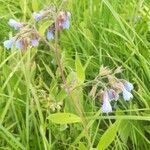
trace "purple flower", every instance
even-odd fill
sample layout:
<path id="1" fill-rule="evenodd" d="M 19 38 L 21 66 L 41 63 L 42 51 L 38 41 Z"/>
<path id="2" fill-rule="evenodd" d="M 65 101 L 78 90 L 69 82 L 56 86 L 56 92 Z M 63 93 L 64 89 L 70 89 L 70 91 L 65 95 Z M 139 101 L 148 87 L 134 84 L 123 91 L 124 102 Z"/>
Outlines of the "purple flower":
<path id="1" fill-rule="evenodd" d="M 13 38 L 5 41 L 4 40 L 4 44 L 3 42 L 5 48 L 7 49 L 11 49 L 14 43 L 14 39 Z"/>
<path id="2" fill-rule="evenodd" d="M 131 92 L 134 88 L 133 84 L 127 81 L 126 81 L 123 83 L 125 88 L 128 92 Z"/>
<path id="3" fill-rule="evenodd" d="M 122 91 L 124 100 L 128 101 L 133 98 L 133 96 L 130 92 L 125 89 L 127 88 L 123 88 L 123 90 Z"/>
<path id="4" fill-rule="evenodd" d="M 39 13 L 34 12 L 33 14 L 33 18 L 37 21 L 41 20 L 43 16 L 43 12 L 39 12 Z"/>
<path id="5" fill-rule="evenodd" d="M 36 38 L 31 40 L 31 44 L 33 47 L 37 47 L 39 44 L 39 39 Z"/>
<path id="6" fill-rule="evenodd" d="M 69 29 L 70 27 L 70 19 L 71 15 L 70 12 L 67 12 L 61 11 L 58 16 L 58 25 L 60 29 Z"/>
<path id="7" fill-rule="evenodd" d="M 23 27 L 23 24 L 19 22 L 15 21 L 17 20 L 11 19 L 10 19 L 8 23 L 8 24 L 16 30 L 21 29 L 19 28 Z"/>
<path id="8" fill-rule="evenodd" d="M 103 96 L 103 102 L 101 110 L 102 108 L 102 112 L 107 113 L 112 112 L 112 108 L 110 103 L 109 100 L 108 92 L 106 91 L 104 91 Z"/>
<path id="9" fill-rule="evenodd" d="M 62 23 L 62 28 L 65 29 L 69 29 L 70 27 L 70 22 L 68 18 L 67 20 Z"/>
<path id="10" fill-rule="evenodd" d="M 69 29 L 70 27 L 70 20 L 71 16 L 70 12 L 67 12 L 66 16 L 66 20 L 62 23 L 62 28 L 65 29 Z"/>
<path id="11" fill-rule="evenodd" d="M 116 91 L 112 89 L 108 89 L 110 90 L 107 90 L 109 99 L 110 101 L 113 100 L 118 100 L 119 98 L 118 92 L 117 94 Z"/>
<path id="12" fill-rule="evenodd" d="M 47 34 L 47 39 L 50 40 L 54 39 L 54 35 L 52 31 L 48 31 Z"/>

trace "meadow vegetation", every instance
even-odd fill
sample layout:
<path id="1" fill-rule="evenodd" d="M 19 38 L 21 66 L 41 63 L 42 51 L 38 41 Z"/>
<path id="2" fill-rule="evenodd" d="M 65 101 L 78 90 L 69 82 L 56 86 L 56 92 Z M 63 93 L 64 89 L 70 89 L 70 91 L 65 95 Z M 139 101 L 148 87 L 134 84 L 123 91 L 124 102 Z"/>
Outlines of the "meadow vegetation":
<path id="1" fill-rule="evenodd" d="M 62 0 L 0 0 L 0 98 L 0 150 L 61 150 L 102 150 L 106 149 L 117 150 L 150 150 L 150 50 L 150 0 L 67 0 L 62 5 Z M 71 13 L 71 25 L 69 29 L 61 31 L 57 38 L 47 43 L 41 42 L 37 48 L 29 48 L 24 51 L 13 48 L 10 51 L 3 46 L 3 42 L 17 33 L 7 24 L 10 18 L 23 22 L 28 22 L 32 24 L 36 24 L 32 16 L 33 12 L 37 12 L 50 4 L 62 9 Z M 96 77 L 104 70 L 111 71 L 123 67 L 116 76 L 120 79 L 124 79 L 133 83 L 134 89 L 132 92 L 133 96 L 133 100 L 127 101 L 120 97 L 119 100 L 112 103 L 112 113 L 103 113 L 101 109 L 102 104 L 101 91 L 102 87 L 95 82 Z M 47 22 L 39 22 L 38 27 L 41 36 L 43 36 L 47 26 Z M 57 46 L 58 53 L 54 53 Z M 49 46 L 54 46 L 54 51 L 51 47 Z"/>

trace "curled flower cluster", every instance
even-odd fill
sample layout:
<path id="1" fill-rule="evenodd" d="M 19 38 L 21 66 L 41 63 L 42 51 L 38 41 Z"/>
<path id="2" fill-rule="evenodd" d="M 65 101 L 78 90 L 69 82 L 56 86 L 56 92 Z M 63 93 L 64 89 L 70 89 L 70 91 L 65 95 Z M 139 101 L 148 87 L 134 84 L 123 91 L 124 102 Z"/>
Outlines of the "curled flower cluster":
<path id="1" fill-rule="evenodd" d="M 50 26 L 49 27 L 47 31 L 47 39 L 50 40 L 54 39 L 55 34 L 55 30 L 57 26 L 57 30 L 60 31 L 65 29 L 69 29 L 70 27 L 70 19 L 71 15 L 70 12 L 60 11 L 60 12 L 57 17 L 56 22 L 55 24 L 55 22 Z"/>
<path id="2" fill-rule="evenodd" d="M 102 96 L 103 103 L 102 106 L 102 112 L 107 113 L 112 112 L 112 108 L 110 102 L 114 100 L 116 101 L 119 100 L 119 95 L 121 95 L 125 101 L 128 101 L 132 99 L 133 98 L 133 94 L 132 96 L 131 92 L 133 89 L 133 84 L 125 80 L 121 81 L 120 79 L 120 81 L 113 85 L 112 86 L 112 87 L 107 89 L 103 91 Z"/>
<path id="3" fill-rule="evenodd" d="M 14 47 L 17 49 L 22 50 L 26 50 L 29 46 L 30 48 L 33 47 L 37 47 L 39 43 L 40 39 L 39 34 L 35 31 L 33 27 L 31 27 L 27 24 L 25 23 L 19 22 L 13 19 L 10 19 L 8 23 L 8 24 L 16 30 L 20 30 L 19 31 L 16 35 L 17 36 L 12 37 L 8 40 L 4 41 L 4 46 L 6 49 L 10 49 Z"/>
<path id="4" fill-rule="evenodd" d="M 44 8 L 38 12 L 34 12 L 32 15 L 35 21 L 39 21 L 43 19 L 49 19 L 53 18 L 54 14 L 55 16 L 56 10 L 55 6 L 51 5 L 49 6 Z"/>
<path id="5" fill-rule="evenodd" d="M 113 112 L 112 111 L 111 101 L 118 101 L 121 95 L 125 101 L 130 101 L 133 97 L 132 93 L 131 93 L 133 89 L 134 89 L 133 84 L 126 80 L 122 79 L 119 79 L 114 75 L 121 72 L 122 70 L 119 68 L 117 68 L 113 73 L 110 69 L 102 67 L 100 70 L 100 74 L 96 78 L 96 85 L 98 85 L 97 83 L 99 83 L 103 89 L 100 93 L 100 95 L 102 99 L 102 106 L 101 108 L 102 112 L 107 113 Z M 94 86 L 95 92 L 96 90 Z"/>
<path id="6" fill-rule="evenodd" d="M 35 27 L 30 24 L 26 23 L 19 22 L 13 19 L 10 19 L 8 23 L 8 24 L 16 30 L 19 30 L 19 33 L 15 35 L 17 36 L 12 37 L 8 40 L 4 41 L 4 46 L 6 49 L 10 49 L 14 47 L 17 49 L 24 50 L 28 49 L 26 48 L 36 47 L 38 46 L 41 39 L 40 35 Z M 47 20 L 51 19 L 52 23 L 53 22 L 48 28 L 46 31 L 46 36 L 47 40 L 51 40 L 54 39 L 55 35 L 55 30 L 60 31 L 64 29 L 69 29 L 70 25 L 70 19 L 71 15 L 70 13 L 65 11 L 60 11 L 54 18 L 54 14 L 56 14 L 56 10 L 52 7 L 48 7 L 38 12 L 34 12 L 33 15 L 34 20 L 37 22 L 41 20 Z"/>
<path id="7" fill-rule="evenodd" d="M 62 11 L 60 11 L 56 17 L 52 18 L 53 17 L 52 13 L 53 14 L 55 14 L 54 11 L 55 9 L 50 8 L 46 9 L 48 8 L 44 9 L 38 12 L 34 12 L 33 15 L 33 17 L 37 22 L 44 19 L 47 19 L 51 18 L 53 19 L 54 22 L 48 27 L 46 35 L 47 39 L 50 40 L 54 39 L 55 31 L 56 27 L 58 31 L 60 31 L 64 29 L 69 29 L 70 27 L 70 20 L 71 16 L 70 12 Z M 53 9 L 53 13 L 52 11 Z"/>

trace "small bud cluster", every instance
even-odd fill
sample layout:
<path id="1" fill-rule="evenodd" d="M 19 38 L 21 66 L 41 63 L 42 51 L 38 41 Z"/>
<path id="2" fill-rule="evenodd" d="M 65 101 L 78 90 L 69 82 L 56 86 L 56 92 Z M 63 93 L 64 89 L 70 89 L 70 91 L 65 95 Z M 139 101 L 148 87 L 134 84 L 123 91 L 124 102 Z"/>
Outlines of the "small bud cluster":
<path id="1" fill-rule="evenodd" d="M 25 50 L 28 48 L 36 47 L 38 46 L 41 39 L 40 35 L 37 30 L 36 27 L 28 23 L 24 23 L 17 21 L 13 19 L 10 19 L 8 23 L 10 26 L 19 31 L 16 35 L 8 40 L 4 41 L 4 46 L 6 49 L 10 49 L 14 47 L 17 49 L 24 50 Z M 55 30 L 60 31 L 64 29 L 69 29 L 70 25 L 70 19 L 71 15 L 70 13 L 65 11 L 61 11 L 57 13 L 56 12 L 55 13 L 56 9 L 52 7 L 48 7 L 38 12 L 34 12 L 33 15 L 34 20 L 37 22 L 51 19 L 52 23 L 53 22 L 48 28 L 46 31 L 46 36 L 47 40 L 51 40 L 54 39 L 55 35 Z M 56 15 L 53 14 L 58 14 Z"/>
<path id="2" fill-rule="evenodd" d="M 50 109 L 52 112 L 56 112 L 57 111 L 58 112 L 62 109 L 63 103 L 61 102 L 54 102 L 50 103 Z"/>
<path id="3" fill-rule="evenodd" d="M 102 103 L 103 103 L 101 108 L 102 112 L 107 113 L 112 112 L 111 100 L 112 101 L 116 100 L 115 101 L 119 100 L 120 96 L 123 97 L 124 100 L 127 101 L 131 100 L 133 97 L 132 93 L 130 92 L 134 89 L 133 84 L 126 80 L 117 78 L 115 75 L 122 72 L 122 69 L 120 67 L 113 71 L 105 67 L 101 67 L 99 75 L 95 78 L 96 83 L 93 87 L 90 94 L 93 96 L 95 95 L 96 91 L 98 87 L 98 83 L 100 85 L 102 89 L 101 92 L 99 92 L 102 99 Z M 93 94 L 94 92 L 94 95 Z"/>
<path id="4" fill-rule="evenodd" d="M 58 112 L 62 110 L 63 106 L 63 102 L 61 101 L 56 102 L 55 98 L 50 96 L 46 91 L 42 90 L 38 90 L 37 96 L 38 94 L 39 98 L 39 101 L 42 109 L 48 111 L 46 110 L 50 110 L 52 112 Z"/>

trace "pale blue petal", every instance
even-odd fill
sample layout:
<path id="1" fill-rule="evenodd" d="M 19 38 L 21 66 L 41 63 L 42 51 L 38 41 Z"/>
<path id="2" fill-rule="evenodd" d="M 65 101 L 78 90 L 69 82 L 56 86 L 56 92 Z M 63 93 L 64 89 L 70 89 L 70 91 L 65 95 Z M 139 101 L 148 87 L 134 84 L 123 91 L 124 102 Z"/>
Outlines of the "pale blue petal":
<path id="1" fill-rule="evenodd" d="M 108 100 L 104 100 L 106 101 L 103 101 L 102 108 L 101 107 L 102 112 L 107 113 L 113 112 L 112 111 L 112 107 L 109 101 Z"/>
<path id="2" fill-rule="evenodd" d="M 133 95 L 124 88 L 123 91 L 123 96 L 124 100 L 128 101 L 133 98 Z"/>
<path id="3" fill-rule="evenodd" d="M 15 42 L 17 43 L 15 44 L 17 49 L 23 49 L 23 44 L 21 40 Z"/>
<path id="4" fill-rule="evenodd" d="M 50 40 L 54 39 L 54 35 L 52 31 L 48 31 L 47 34 L 47 39 Z"/>
<path id="5" fill-rule="evenodd" d="M 103 99 L 102 109 L 101 107 L 102 112 L 107 113 L 112 112 L 112 108 L 110 103 L 109 100 L 108 92 L 106 90 L 103 94 L 103 98 L 102 101 Z"/>
<path id="6" fill-rule="evenodd" d="M 134 89 L 134 88 L 133 84 L 127 81 L 123 83 L 126 90 L 130 92 Z"/>
<path id="7" fill-rule="evenodd" d="M 43 13 L 42 15 L 42 13 L 38 13 L 34 12 L 33 14 L 33 18 L 37 21 L 41 20 L 42 18 Z"/>
<path id="8" fill-rule="evenodd" d="M 70 27 L 70 22 L 68 18 L 66 21 L 64 21 L 62 25 L 63 29 L 69 29 Z"/>
<path id="9" fill-rule="evenodd" d="M 31 41 L 31 45 L 35 47 L 37 47 L 39 44 L 39 40 L 37 39 L 32 39 Z"/>
<path id="10" fill-rule="evenodd" d="M 5 42 L 3 43 L 5 48 L 7 49 L 11 49 L 14 43 L 14 40 L 10 39 L 10 40 L 3 41 Z"/>
<path id="11" fill-rule="evenodd" d="M 17 20 L 11 19 L 10 19 L 8 23 L 10 26 L 17 30 L 21 28 L 23 26 L 22 23 L 15 21 Z"/>

